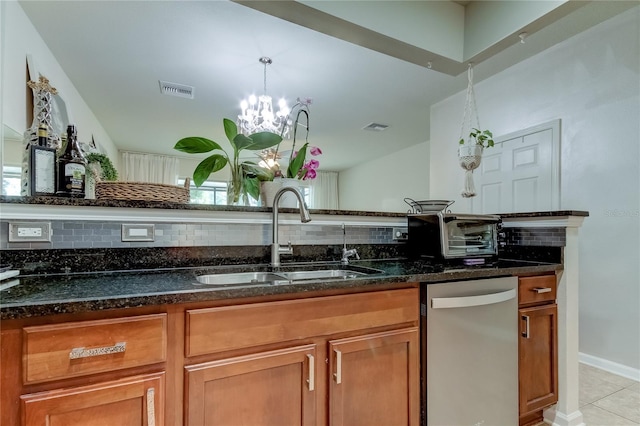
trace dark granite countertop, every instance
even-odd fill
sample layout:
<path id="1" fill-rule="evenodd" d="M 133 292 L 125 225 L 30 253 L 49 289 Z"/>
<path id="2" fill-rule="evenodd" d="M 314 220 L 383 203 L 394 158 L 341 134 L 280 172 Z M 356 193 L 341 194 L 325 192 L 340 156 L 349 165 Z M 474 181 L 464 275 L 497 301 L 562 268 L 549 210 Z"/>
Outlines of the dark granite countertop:
<path id="1" fill-rule="evenodd" d="M 272 212 L 272 207 L 235 206 L 219 205 L 190 204 L 154 201 L 130 200 L 107 200 L 81 199 L 62 197 L 31 197 L 9 196 L 0 196 L 0 203 L 13 204 L 41 205 L 58 206 L 93 207 L 135 208 L 152 209 L 185 210 L 221 212 Z M 389 217 L 404 217 L 407 213 L 391 212 L 372 212 L 364 211 L 344 210 L 310 209 L 311 214 L 358 216 Z M 299 209 L 284 208 L 280 207 L 280 211 L 284 212 L 295 211 Z"/>
<path id="2" fill-rule="evenodd" d="M 251 207 L 215 205 L 188 204 L 165 202 L 126 200 L 102 200 L 80 199 L 61 197 L 34 197 L 0 196 L 0 203 L 15 204 L 35 204 L 65 206 L 102 207 L 158 209 L 183 210 L 199 210 L 224 212 L 228 211 L 247 212 L 272 212 L 272 207 Z M 543 217 L 588 216 L 589 212 L 574 210 L 561 210 L 557 211 L 522 212 L 516 213 L 496 213 L 503 218 L 526 218 Z M 368 216 L 389 217 L 405 217 L 407 212 L 384 212 L 341 210 L 311 209 L 311 214 Z M 283 211 L 296 210 L 283 208 Z"/>
<path id="3" fill-rule="evenodd" d="M 123 271 L 114 271 L 95 273 L 36 275 L 18 277 L 19 284 L 0 291 L 0 320 L 25 318 L 66 313 L 75 313 L 146 306 L 232 299 L 272 295 L 283 295 L 343 289 L 350 290 L 369 290 L 395 283 L 419 282 L 430 283 L 527 274 L 554 272 L 562 269 L 562 264 L 511 260 L 500 260 L 491 265 L 474 266 L 448 265 L 430 260 L 385 259 L 369 261 L 354 261 L 352 267 L 379 269 L 379 273 L 360 276 L 356 278 L 279 284 L 263 283 L 221 288 L 197 283 L 196 275 L 227 272 L 269 271 L 268 265 L 244 265 L 240 267 L 208 267 Z M 283 265 L 283 269 L 291 266 L 316 269 L 320 264 L 309 264 Z M 329 264 L 337 270 L 342 266 L 338 262 Z"/>
<path id="4" fill-rule="evenodd" d="M 588 217 L 589 213 L 587 211 L 571 210 L 559 210 L 555 211 L 547 211 L 529 212 L 507 213 L 497 213 L 502 219 L 523 218 L 555 217 L 575 216 L 582 217 Z"/>

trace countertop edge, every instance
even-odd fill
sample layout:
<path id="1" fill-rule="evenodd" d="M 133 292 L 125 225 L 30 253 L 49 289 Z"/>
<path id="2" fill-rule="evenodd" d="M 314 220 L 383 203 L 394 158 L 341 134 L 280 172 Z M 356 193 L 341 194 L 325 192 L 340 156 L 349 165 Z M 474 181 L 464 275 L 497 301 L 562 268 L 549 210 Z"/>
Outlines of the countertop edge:
<path id="1" fill-rule="evenodd" d="M 239 300 L 261 296 L 280 296 L 297 295 L 314 292 L 314 296 L 323 291 L 344 290 L 350 292 L 371 291 L 379 287 L 387 288 L 391 284 L 422 283 L 426 284 L 497 277 L 554 273 L 563 270 L 562 264 L 546 264 L 532 263 L 531 266 L 521 266 L 480 269 L 475 267 L 454 269 L 441 272 L 399 275 L 387 274 L 383 276 L 369 277 L 323 282 L 315 284 L 296 284 L 276 286 L 260 286 L 260 293 L 256 295 L 256 288 L 238 288 L 223 290 L 207 290 L 184 292 L 166 292 L 126 295 L 103 298 L 90 298 L 74 300 L 64 300 L 16 304 L 0 304 L 0 321 L 15 320 L 54 315 L 156 306 L 200 302 L 210 302 L 224 300 Z"/>

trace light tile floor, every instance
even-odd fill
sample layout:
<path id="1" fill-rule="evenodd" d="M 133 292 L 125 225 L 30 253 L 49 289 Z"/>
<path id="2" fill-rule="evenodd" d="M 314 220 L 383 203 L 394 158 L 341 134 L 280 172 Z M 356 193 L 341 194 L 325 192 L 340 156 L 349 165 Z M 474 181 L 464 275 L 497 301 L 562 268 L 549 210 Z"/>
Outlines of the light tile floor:
<path id="1" fill-rule="evenodd" d="M 580 386 L 579 393 L 580 407 L 586 426 L 607 426 L 630 425 L 640 425 L 640 383 L 636 381 L 610 373 L 600 369 L 583 364 L 579 365 L 579 374 Z"/>
<path id="2" fill-rule="evenodd" d="M 583 364 L 579 364 L 579 378 L 580 382 L 579 397 L 580 409 L 583 415 L 584 423 L 588 426 L 635 426 L 640 425 L 640 383 L 636 381 L 610 373 L 600 369 Z M 535 426 L 546 426 L 544 422 Z"/>

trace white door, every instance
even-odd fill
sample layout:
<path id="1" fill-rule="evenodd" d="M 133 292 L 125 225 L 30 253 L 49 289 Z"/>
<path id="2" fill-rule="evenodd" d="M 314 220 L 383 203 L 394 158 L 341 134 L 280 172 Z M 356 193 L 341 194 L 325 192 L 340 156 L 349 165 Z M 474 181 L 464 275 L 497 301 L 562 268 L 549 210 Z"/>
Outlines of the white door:
<path id="1" fill-rule="evenodd" d="M 478 195 L 472 201 L 472 212 L 477 213 L 502 213 L 559 210 L 560 186 L 560 164 L 559 160 L 560 134 L 560 119 L 555 121 L 497 138 L 495 146 L 484 150 L 481 166 L 473 173 Z"/>

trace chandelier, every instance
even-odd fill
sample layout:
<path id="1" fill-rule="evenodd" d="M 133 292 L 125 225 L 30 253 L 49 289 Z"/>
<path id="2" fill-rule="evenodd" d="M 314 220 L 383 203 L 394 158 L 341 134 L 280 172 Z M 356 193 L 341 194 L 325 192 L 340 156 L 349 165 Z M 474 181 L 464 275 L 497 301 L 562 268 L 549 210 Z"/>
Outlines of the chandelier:
<path id="1" fill-rule="evenodd" d="M 268 57 L 261 57 L 258 61 L 264 65 L 264 88 L 263 95 L 258 97 L 251 95 L 247 100 L 242 100 L 240 106 L 242 111 L 238 118 L 238 127 L 240 132 L 246 135 L 265 131 L 275 133 L 287 138 L 290 129 L 289 116 L 290 111 L 284 98 L 280 99 L 278 103 L 278 110 L 276 113 L 273 107 L 272 98 L 267 95 L 267 65 L 272 64 L 272 60 Z"/>

